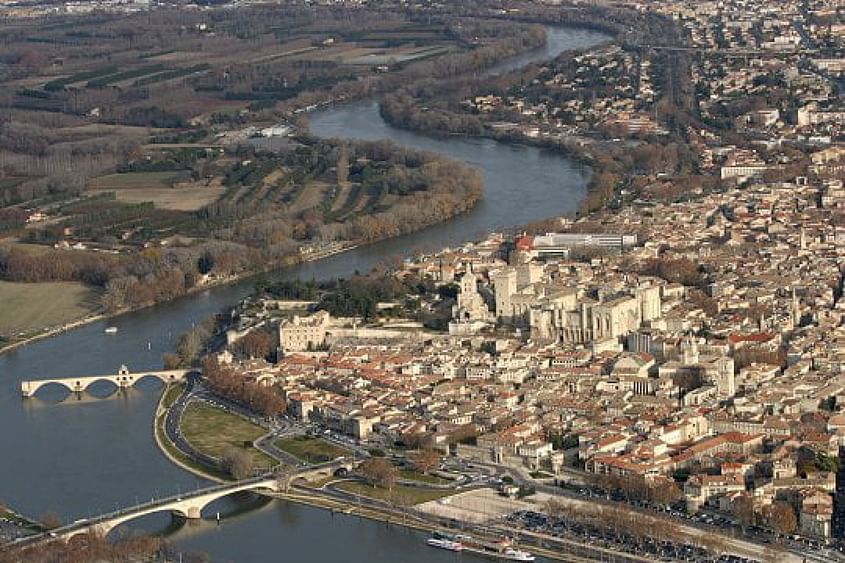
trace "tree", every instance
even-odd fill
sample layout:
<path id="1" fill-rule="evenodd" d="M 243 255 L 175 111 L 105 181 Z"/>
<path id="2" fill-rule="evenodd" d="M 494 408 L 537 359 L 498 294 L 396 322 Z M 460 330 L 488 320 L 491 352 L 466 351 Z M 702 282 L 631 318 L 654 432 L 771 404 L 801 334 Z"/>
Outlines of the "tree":
<path id="1" fill-rule="evenodd" d="M 231 447 L 225 451 L 221 459 L 221 469 L 230 474 L 234 479 L 239 480 L 245 479 L 251 475 L 253 468 L 253 463 L 252 458 L 247 451 L 235 447 Z"/>
<path id="2" fill-rule="evenodd" d="M 275 471 L 275 477 L 280 490 L 283 492 L 288 492 L 292 480 L 295 473 L 295 468 L 292 466 L 287 464 L 283 464 Z"/>
<path id="3" fill-rule="evenodd" d="M 421 473 L 425 474 L 439 466 L 441 459 L 441 454 L 432 448 L 422 448 L 410 456 L 414 467 Z"/>
<path id="4" fill-rule="evenodd" d="M 63 523 L 62 519 L 59 514 L 53 511 L 49 511 L 42 515 L 40 519 L 42 526 L 46 529 L 54 529 L 60 527 Z"/>
<path id="5" fill-rule="evenodd" d="M 753 499 L 751 496 L 743 495 L 735 498 L 732 502 L 732 510 L 744 531 L 748 527 L 754 524 L 755 520 L 755 511 Z"/>
<path id="6" fill-rule="evenodd" d="M 249 358 L 268 358 L 275 348 L 275 341 L 271 334 L 263 330 L 253 330 L 248 333 L 238 340 L 233 347 L 235 352 Z"/>
<path id="7" fill-rule="evenodd" d="M 672 283 L 679 283 L 686 286 L 700 286 L 706 283 L 706 277 L 700 270 L 699 266 L 694 262 L 687 258 L 670 259 L 662 258 L 660 259 L 654 259 L 646 263 L 644 269 L 643 273 L 660 277 Z"/>
<path id="8" fill-rule="evenodd" d="M 693 390 L 700 388 L 705 383 L 706 379 L 704 369 L 699 366 L 687 366 L 672 376 L 673 381 L 678 387 L 682 396 Z"/>
<path id="9" fill-rule="evenodd" d="M 798 524 L 795 512 L 791 506 L 787 502 L 781 501 L 774 501 L 767 509 L 765 513 L 766 522 L 769 527 L 778 534 L 782 535 L 789 534 L 795 531 Z"/>
<path id="10" fill-rule="evenodd" d="M 208 274 L 213 270 L 215 262 L 214 256 L 210 250 L 205 250 L 198 260 L 197 266 L 197 270 L 202 274 Z"/>
<path id="11" fill-rule="evenodd" d="M 391 489 L 395 483 L 398 476 L 398 472 L 395 466 L 386 458 L 370 458 L 362 463 L 359 468 L 362 476 L 375 487 L 378 486 L 385 488 Z"/>
<path id="12" fill-rule="evenodd" d="M 651 501 L 659 505 L 668 506 L 678 501 L 683 497 L 683 493 L 678 485 L 672 479 L 661 479 L 650 484 L 648 491 L 648 495 Z"/>
<path id="13" fill-rule="evenodd" d="M 475 426 L 471 424 L 467 424 L 456 428 L 448 435 L 448 440 L 450 444 L 465 443 L 474 443 L 478 435 L 478 432 Z"/>
<path id="14" fill-rule="evenodd" d="M 162 357 L 165 370 L 176 369 L 180 366 L 182 362 L 180 357 L 176 354 L 172 353 L 165 353 Z"/>
<path id="15" fill-rule="evenodd" d="M 831 456 L 824 452 L 820 451 L 816 453 L 815 462 L 815 467 L 820 471 L 825 471 L 834 473 L 838 473 L 840 464 L 839 459 Z"/>
<path id="16" fill-rule="evenodd" d="M 555 497 L 550 497 L 545 504 L 544 510 L 551 518 L 566 518 L 571 512 L 566 503 Z"/>

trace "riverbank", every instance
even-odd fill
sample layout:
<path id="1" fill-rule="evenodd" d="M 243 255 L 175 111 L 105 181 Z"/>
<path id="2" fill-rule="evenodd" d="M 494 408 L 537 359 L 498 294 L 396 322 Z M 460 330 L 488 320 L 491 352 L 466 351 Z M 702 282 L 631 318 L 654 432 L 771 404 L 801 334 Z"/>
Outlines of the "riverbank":
<path id="1" fill-rule="evenodd" d="M 212 482 L 221 484 L 228 481 L 221 476 L 207 471 L 204 467 L 179 450 L 166 435 L 165 424 L 168 411 L 174 402 L 186 392 L 185 388 L 175 399 L 169 392 L 174 388 L 167 384 L 163 389 L 155 410 L 152 428 L 154 441 L 159 451 L 172 463 L 190 474 Z"/>
<path id="2" fill-rule="evenodd" d="M 334 480 L 330 477 L 328 482 L 323 481 L 310 485 L 299 485 L 286 492 L 271 494 L 273 498 L 346 516 L 355 516 L 384 524 L 428 533 L 453 528 L 462 533 L 469 533 L 492 543 L 510 535 L 507 530 L 453 517 L 444 517 L 418 509 L 424 502 L 402 507 L 391 505 L 390 501 L 377 495 L 368 495 L 369 486 L 348 490 L 343 487 L 327 488 Z M 201 464 L 192 459 L 185 460 L 174 444 L 167 439 L 163 426 L 167 412 L 183 395 L 177 395 L 178 387 L 168 386 L 162 391 L 156 411 L 154 430 L 156 441 L 160 449 L 169 460 L 194 475 L 220 483 L 225 482 L 200 468 Z M 582 563 L 587 559 L 572 555 L 573 550 L 594 551 L 598 548 L 566 540 L 557 540 L 553 538 L 536 538 L 536 543 L 531 543 L 531 535 L 522 535 L 523 547 L 548 559 Z M 449 493 L 437 489 L 436 499 L 459 493 L 456 489 Z M 607 555 L 624 556 L 610 550 L 600 549 Z M 355 481 L 341 480 L 341 485 L 359 483 Z M 555 544 L 560 545 L 559 550 L 548 547 Z M 471 491 L 462 491 L 465 495 Z"/>
<path id="3" fill-rule="evenodd" d="M 233 284 L 266 275 L 274 271 L 293 267 L 351 251 L 366 243 L 358 242 L 351 242 L 344 245 L 304 255 L 295 260 L 261 269 L 257 271 L 248 271 L 212 280 L 202 285 L 193 287 L 178 295 L 173 300 L 187 297 L 220 287 Z M 0 355 L 26 345 L 71 331 L 75 329 L 101 321 L 117 318 L 121 316 L 166 304 L 171 301 L 165 301 L 132 308 L 125 308 L 109 313 L 104 312 L 82 318 L 56 327 L 48 328 L 43 332 L 0 346 Z"/>
<path id="4" fill-rule="evenodd" d="M 6 506 L 0 505 L 0 546 L 6 543 L 11 542 L 23 537 L 44 532 L 45 530 L 44 526 L 33 518 L 21 514 L 15 510 Z"/>
<path id="5" fill-rule="evenodd" d="M 117 318 L 124 315 L 152 308 L 223 286 L 235 284 L 244 281 L 328 258 L 352 251 L 358 248 L 409 235 L 453 220 L 471 211 L 483 198 L 483 193 L 476 197 L 470 197 L 459 206 L 454 206 L 437 221 L 419 224 L 407 230 L 363 240 L 340 242 L 323 249 L 287 257 L 280 262 L 257 269 L 252 269 L 211 280 L 201 285 L 192 287 L 168 300 L 143 305 L 136 307 L 127 307 L 111 312 L 103 312 L 66 323 L 60 326 L 49 327 L 38 333 L 0 346 L 0 355 L 32 343 L 66 333 L 78 328 L 101 321 Z"/>

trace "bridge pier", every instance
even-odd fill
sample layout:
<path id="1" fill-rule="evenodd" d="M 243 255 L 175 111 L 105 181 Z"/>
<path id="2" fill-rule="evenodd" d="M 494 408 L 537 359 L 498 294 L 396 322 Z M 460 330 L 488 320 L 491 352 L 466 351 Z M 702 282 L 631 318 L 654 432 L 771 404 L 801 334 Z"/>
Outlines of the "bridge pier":
<path id="1" fill-rule="evenodd" d="M 202 518 L 201 513 L 201 507 L 197 506 L 191 506 L 181 515 L 185 518 L 189 520 L 194 520 Z"/>

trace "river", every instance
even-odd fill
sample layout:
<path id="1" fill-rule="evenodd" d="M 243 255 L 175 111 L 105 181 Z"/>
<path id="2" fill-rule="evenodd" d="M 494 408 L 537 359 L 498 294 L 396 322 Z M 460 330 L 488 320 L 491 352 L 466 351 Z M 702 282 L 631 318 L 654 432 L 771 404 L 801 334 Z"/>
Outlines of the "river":
<path id="1" fill-rule="evenodd" d="M 19 393 L 20 380 L 114 372 L 123 363 L 135 371 L 162 367 L 162 354 L 172 350 L 177 336 L 198 321 L 233 304 L 250 291 L 251 281 L 204 291 L 167 304 L 96 323 L 0 355 L 0 450 L 7 452 L 0 467 L 0 500 L 36 518 L 52 510 L 67 522 L 158 496 L 187 490 L 207 484 L 173 465 L 157 450 L 152 435 L 152 418 L 160 386 L 147 380 L 128 392 L 109 395 L 108 385 L 96 386 L 80 399 L 48 386 L 36 398 L 22 400 Z M 416 249 L 433 249 L 476 238 L 487 232 L 575 210 L 583 194 L 590 171 L 566 158 L 538 148 L 508 145 L 485 139 L 434 138 L 390 127 L 379 116 L 376 101 L 370 100 L 317 112 L 310 116 L 311 129 L 320 136 L 362 139 L 389 139 L 408 148 L 438 152 L 480 168 L 485 180 L 485 199 L 470 213 L 420 232 L 375 244 L 273 274 L 282 278 L 317 279 L 348 275 L 356 270 L 366 271 L 380 261 L 409 254 Z M 418 534 L 314 509 L 275 502 L 225 521 L 222 526 L 187 526 L 172 535 L 178 545 L 209 552 L 215 561 L 276 562 L 282 555 L 306 561 L 445 561 L 453 555 L 424 549 L 417 558 Z M 607 39 L 606 35 L 590 30 L 549 27 L 547 46 L 496 66 L 494 73 L 548 58 L 569 49 L 589 47 Z M 167 516 L 155 516 L 142 520 L 136 527 L 159 530 L 166 526 Z M 118 327 L 118 334 L 103 334 L 107 324 Z M 321 541 L 329 525 L 332 542 Z"/>

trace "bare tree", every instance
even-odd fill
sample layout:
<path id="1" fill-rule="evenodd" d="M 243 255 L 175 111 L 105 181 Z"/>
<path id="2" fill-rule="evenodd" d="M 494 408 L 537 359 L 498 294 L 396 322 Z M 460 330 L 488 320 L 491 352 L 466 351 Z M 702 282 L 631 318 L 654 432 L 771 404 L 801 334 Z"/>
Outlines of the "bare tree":
<path id="1" fill-rule="evenodd" d="M 40 522 L 45 529 L 54 529 L 60 527 L 63 523 L 62 519 L 57 512 L 53 511 L 49 511 L 42 515 L 40 519 Z"/>
<path id="2" fill-rule="evenodd" d="M 235 447 L 231 447 L 224 452 L 221 461 L 221 468 L 230 474 L 234 479 L 239 480 L 245 479 L 251 475 L 253 468 L 253 462 L 252 458 L 247 451 Z"/>
<path id="3" fill-rule="evenodd" d="M 233 347 L 235 352 L 246 357 L 253 358 L 268 358 L 273 351 L 275 346 L 275 342 L 272 336 L 266 330 L 253 330 L 245 335 L 236 342 Z"/>
<path id="4" fill-rule="evenodd" d="M 410 457 L 415 468 L 421 473 L 425 474 L 439 466 L 441 459 L 441 454 L 432 448 L 425 448 L 413 453 Z"/>
<path id="5" fill-rule="evenodd" d="M 753 498 L 747 495 L 743 495 L 735 498 L 732 502 L 732 509 L 740 524 L 744 532 L 746 528 L 754 524 L 755 518 L 755 512 Z"/>
<path id="6" fill-rule="evenodd" d="M 768 507 L 764 514 L 768 525 L 778 534 L 783 535 L 794 532 L 797 528 L 798 523 L 795 512 L 792 507 L 787 502 L 781 501 L 775 501 Z"/>
<path id="7" fill-rule="evenodd" d="M 554 497 L 550 497 L 546 502 L 544 508 L 545 512 L 550 516 L 554 518 L 565 518 L 569 516 L 571 511 L 566 503 Z"/>
<path id="8" fill-rule="evenodd" d="M 348 180 L 349 168 L 349 149 L 346 144 L 342 144 L 339 149 L 336 166 L 337 174 L 337 183 L 339 187 L 343 188 L 346 184 Z"/>
<path id="9" fill-rule="evenodd" d="M 295 474 L 295 468 L 292 466 L 287 464 L 283 464 L 275 471 L 275 477 L 280 490 L 283 492 L 288 492 L 293 478 Z"/>
<path id="10" fill-rule="evenodd" d="M 375 487 L 380 486 L 391 490 L 398 476 L 398 472 L 395 466 L 388 460 L 384 458 L 370 458 L 362 463 L 359 468 L 362 476 Z"/>

